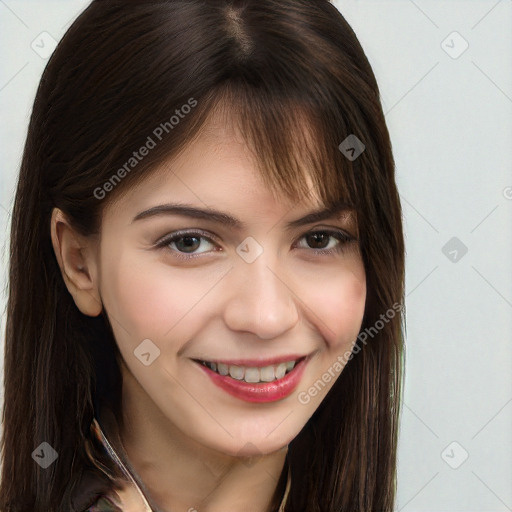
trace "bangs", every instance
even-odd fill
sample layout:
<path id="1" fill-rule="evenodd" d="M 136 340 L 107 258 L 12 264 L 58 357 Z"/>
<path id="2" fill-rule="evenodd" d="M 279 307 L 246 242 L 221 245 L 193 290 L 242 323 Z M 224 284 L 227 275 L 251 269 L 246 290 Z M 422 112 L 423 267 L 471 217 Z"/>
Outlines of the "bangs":
<path id="1" fill-rule="evenodd" d="M 343 138 L 338 140 L 332 129 L 332 120 L 326 119 L 325 112 L 321 116 L 317 107 L 306 100 L 291 96 L 278 94 L 276 90 L 260 89 L 231 81 L 215 91 L 208 117 L 218 115 L 225 126 L 232 126 L 242 137 L 253 157 L 265 185 L 276 198 L 284 196 L 295 204 L 319 197 L 323 208 L 334 209 L 344 207 L 357 213 L 358 207 L 358 196 L 354 181 L 354 165 L 337 149 Z"/>

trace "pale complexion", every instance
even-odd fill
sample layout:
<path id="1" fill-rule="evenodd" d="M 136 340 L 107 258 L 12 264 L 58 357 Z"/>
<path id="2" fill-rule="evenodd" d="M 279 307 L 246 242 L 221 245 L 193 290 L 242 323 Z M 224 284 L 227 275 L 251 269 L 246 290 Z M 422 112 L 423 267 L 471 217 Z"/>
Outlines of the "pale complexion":
<path id="1" fill-rule="evenodd" d="M 305 405 L 298 400 L 298 394 L 306 391 L 331 368 L 339 356 L 352 348 L 361 327 L 366 297 L 366 277 L 357 242 L 342 242 L 333 236 L 314 246 L 305 234 L 325 230 L 339 230 L 357 238 L 357 227 L 353 216 L 334 217 L 286 230 L 284 225 L 322 207 L 318 199 L 291 202 L 272 193 L 263 186 L 254 161 L 240 137 L 213 117 L 193 142 L 181 153 L 106 209 L 99 238 L 84 239 L 71 229 L 61 211 L 55 209 L 52 218 L 52 239 L 65 282 L 79 309 L 86 315 L 97 316 L 105 307 L 122 356 L 123 390 L 122 406 L 125 428 L 121 436 L 129 458 L 161 510 L 212 512 L 231 510 L 266 512 L 282 470 L 289 443 L 295 438 L 335 382 L 334 378 Z M 220 360 L 243 358 L 257 359 L 290 354 L 312 355 L 298 386 L 287 398 L 268 403 L 252 403 L 234 397 L 217 387 L 193 359 Z M 177 202 L 200 208 L 214 208 L 240 220 L 245 226 L 239 229 L 207 219 L 195 219 L 180 215 L 160 214 L 133 221 L 139 213 L 158 205 Z M 160 355 L 147 367 L 134 354 L 134 350 L 147 338 L 160 349 Z M 263 253 L 249 264 L 235 250 L 249 236 L 263 248 Z M 197 238 L 189 251 L 184 250 L 183 237 L 157 249 L 156 242 L 178 230 L 185 230 Z M 241 454 L 254 457 L 251 464 Z M 332 250 L 331 255 L 314 249 Z"/>

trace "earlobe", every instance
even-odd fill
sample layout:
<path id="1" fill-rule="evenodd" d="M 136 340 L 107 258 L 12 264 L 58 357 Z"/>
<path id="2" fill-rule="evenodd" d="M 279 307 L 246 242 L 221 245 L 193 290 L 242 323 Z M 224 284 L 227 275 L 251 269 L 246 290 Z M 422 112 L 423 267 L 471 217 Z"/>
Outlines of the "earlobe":
<path id="1" fill-rule="evenodd" d="M 84 237 L 75 231 L 60 208 L 54 208 L 51 217 L 51 236 L 53 248 L 66 286 L 80 311 L 84 314 L 93 317 L 98 316 L 103 309 L 98 287 L 97 275 L 98 276 L 95 258 L 95 253 L 92 240 Z"/>

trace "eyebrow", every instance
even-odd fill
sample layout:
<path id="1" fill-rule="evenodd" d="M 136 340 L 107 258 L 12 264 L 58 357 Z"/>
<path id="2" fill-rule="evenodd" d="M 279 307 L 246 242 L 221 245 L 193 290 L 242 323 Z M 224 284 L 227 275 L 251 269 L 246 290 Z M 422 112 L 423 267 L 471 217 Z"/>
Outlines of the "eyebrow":
<path id="1" fill-rule="evenodd" d="M 204 220 L 217 223 L 238 230 L 246 229 L 247 225 L 246 223 L 224 212 L 209 207 L 201 208 L 186 204 L 168 203 L 152 207 L 137 214 L 132 220 L 132 224 L 136 221 L 159 215 L 177 215 L 184 216 L 195 219 Z M 341 218 L 343 213 L 347 212 L 351 212 L 355 209 L 350 205 L 346 203 L 339 203 L 332 208 L 327 208 L 315 210 L 300 218 L 290 221 L 285 225 L 285 229 L 289 230 L 312 223 L 333 218 Z"/>

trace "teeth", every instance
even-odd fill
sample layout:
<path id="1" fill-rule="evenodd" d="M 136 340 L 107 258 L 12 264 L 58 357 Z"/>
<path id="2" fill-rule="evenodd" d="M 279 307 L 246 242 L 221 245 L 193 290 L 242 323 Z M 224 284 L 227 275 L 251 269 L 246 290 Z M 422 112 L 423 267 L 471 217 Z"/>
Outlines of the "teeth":
<path id="1" fill-rule="evenodd" d="M 282 363 L 278 365 L 275 373 L 276 377 L 276 379 L 280 379 L 283 378 L 286 373 L 286 363 Z"/>
<path id="2" fill-rule="evenodd" d="M 241 367 L 232 365 L 230 366 L 229 367 L 229 375 L 233 378 L 237 380 L 241 380 L 244 379 L 244 374 L 245 370 L 244 367 Z"/>
<path id="3" fill-rule="evenodd" d="M 222 363 L 218 363 L 218 367 L 217 370 L 220 375 L 224 376 L 228 375 L 229 371 L 228 365 Z"/>
<path id="4" fill-rule="evenodd" d="M 271 382 L 275 380 L 275 376 L 274 367 L 272 366 L 267 366 L 260 369 L 260 375 L 261 381 L 267 382 Z"/>
<path id="5" fill-rule="evenodd" d="M 202 364 L 223 376 L 229 376 L 237 380 L 243 380 L 248 383 L 271 382 L 282 378 L 295 367 L 297 361 L 291 361 L 277 365 L 273 365 L 260 368 L 239 366 L 235 365 L 229 365 L 222 363 L 207 362 L 203 361 Z"/>
<path id="6" fill-rule="evenodd" d="M 204 362 L 203 360 L 202 364 L 207 367 L 214 371 L 217 371 L 216 363 L 210 362 Z"/>
<path id="7" fill-rule="evenodd" d="M 255 383 L 260 382 L 260 370 L 256 368 L 247 368 L 246 367 L 245 372 L 244 380 L 249 383 Z"/>

